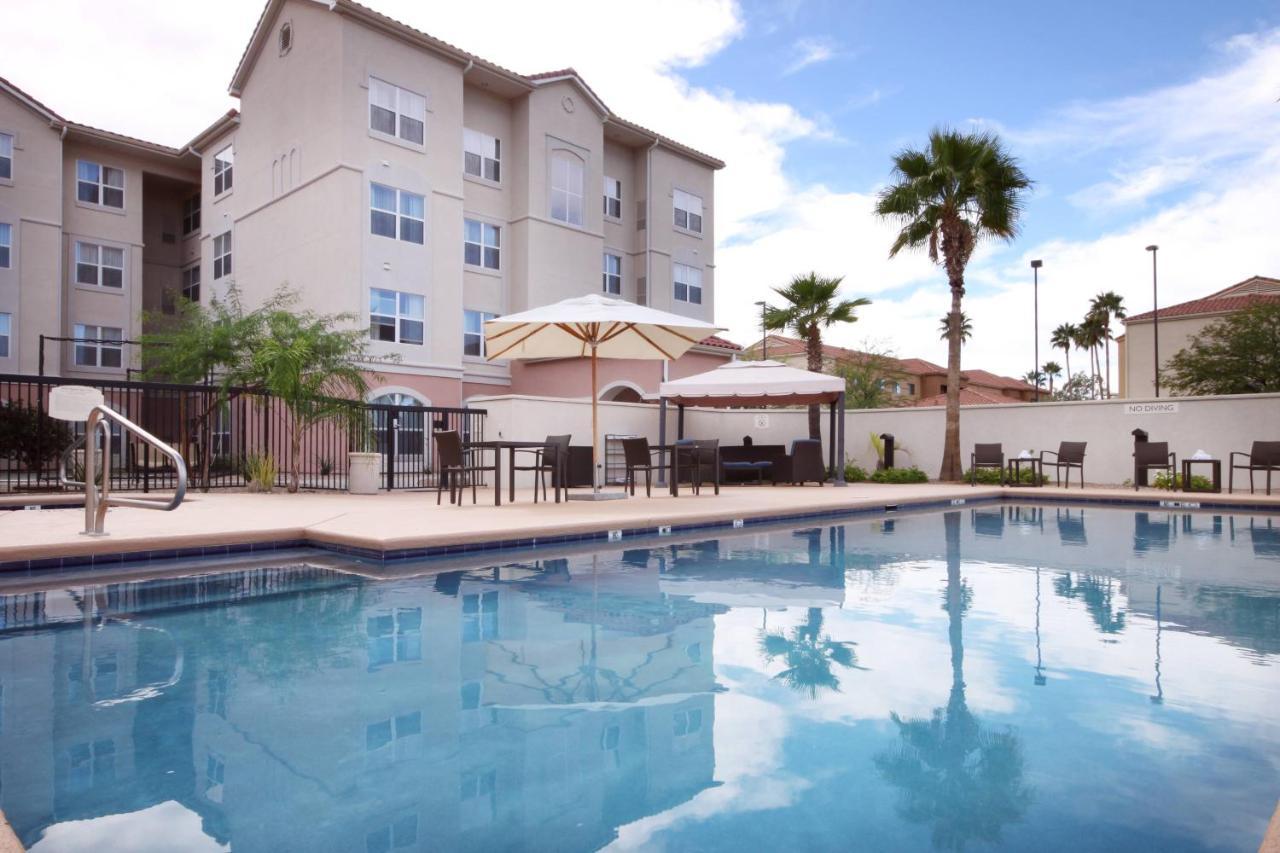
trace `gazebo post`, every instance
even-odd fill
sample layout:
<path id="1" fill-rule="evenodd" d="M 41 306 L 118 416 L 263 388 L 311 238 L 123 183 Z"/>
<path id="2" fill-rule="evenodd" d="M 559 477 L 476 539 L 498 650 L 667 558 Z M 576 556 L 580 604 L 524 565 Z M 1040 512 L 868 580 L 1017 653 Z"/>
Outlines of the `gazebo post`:
<path id="1" fill-rule="evenodd" d="M 659 486 L 666 486 L 666 433 L 667 411 L 667 397 L 661 397 L 659 401 L 659 456 L 660 464 L 657 481 Z"/>
<path id="2" fill-rule="evenodd" d="M 845 428 L 846 406 L 846 392 L 840 392 L 838 399 L 838 408 L 839 412 L 837 426 L 837 437 L 836 444 L 838 448 L 838 459 L 839 463 L 835 471 L 835 487 L 847 486 L 845 479 Z"/>
<path id="3" fill-rule="evenodd" d="M 833 398 L 829 404 L 829 428 L 828 426 L 829 469 L 831 473 L 831 482 L 836 482 L 836 403 L 838 398 Z"/>
<path id="4" fill-rule="evenodd" d="M 677 440 L 683 440 L 685 436 L 685 407 L 683 403 L 678 404 L 677 419 Z"/>

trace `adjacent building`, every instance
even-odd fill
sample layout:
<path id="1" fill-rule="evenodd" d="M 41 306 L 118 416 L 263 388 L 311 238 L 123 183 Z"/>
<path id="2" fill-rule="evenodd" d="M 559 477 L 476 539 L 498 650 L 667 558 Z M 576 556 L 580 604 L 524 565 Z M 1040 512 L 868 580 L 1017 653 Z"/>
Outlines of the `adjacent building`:
<path id="1" fill-rule="evenodd" d="M 596 290 L 697 319 L 712 320 L 715 301 L 714 175 L 723 162 L 615 115 L 572 68 L 529 76 L 507 70 L 349 0 L 269 0 L 229 88 L 240 104 L 180 148 L 162 146 L 70 121 L 8 82 L 0 79 L 0 371 L 120 379 L 141 362 L 135 345 L 147 311 L 166 311 L 180 295 L 203 303 L 234 288 L 249 306 L 286 287 L 301 293 L 303 307 L 323 313 L 348 313 L 369 326 L 375 353 L 399 358 L 382 368 L 375 397 L 453 406 L 474 395 L 509 392 L 564 393 L 577 366 L 558 362 L 519 365 L 486 362 L 481 330 L 484 319 Z M 708 341 L 668 368 L 677 376 L 714 367 L 737 352 L 727 341 Z M 640 394 L 656 390 L 660 364 L 611 364 L 611 384 Z"/>
<path id="2" fill-rule="evenodd" d="M 1280 279 L 1256 275 L 1205 297 L 1129 316 L 1124 320 L 1125 332 L 1116 339 L 1119 356 L 1119 396 L 1134 398 L 1152 397 L 1155 392 L 1155 368 L 1156 364 L 1155 335 L 1158 314 L 1159 338 L 1159 362 L 1162 370 L 1173 355 L 1185 348 L 1208 325 L 1230 314 L 1253 307 L 1263 301 L 1280 299 Z"/>

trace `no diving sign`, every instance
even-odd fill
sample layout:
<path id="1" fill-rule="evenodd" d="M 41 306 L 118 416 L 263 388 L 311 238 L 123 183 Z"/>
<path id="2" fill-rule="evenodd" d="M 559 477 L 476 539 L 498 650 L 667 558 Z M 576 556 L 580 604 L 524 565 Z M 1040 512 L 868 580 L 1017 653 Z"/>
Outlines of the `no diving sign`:
<path id="1" fill-rule="evenodd" d="M 1131 403 L 1125 404 L 1124 409 L 1126 415 L 1150 415 L 1173 414 L 1178 412 L 1179 406 L 1178 402 L 1146 402 L 1144 403 Z"/>

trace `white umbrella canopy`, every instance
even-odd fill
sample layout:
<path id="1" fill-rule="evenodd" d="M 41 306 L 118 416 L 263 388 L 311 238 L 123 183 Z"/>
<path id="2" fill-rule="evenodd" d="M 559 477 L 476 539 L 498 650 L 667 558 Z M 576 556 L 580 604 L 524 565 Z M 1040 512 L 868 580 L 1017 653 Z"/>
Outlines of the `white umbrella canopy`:
<path id="1" fill-rule="evenodd" d="M 487 360 L 583 357 L 591 357 L 592 441 L 593 484 L 598 468 L 597 358 L 660 360 L 674 360 L 704 338 L 724 329 L 713 324 L 597 294 L 588 294 L 484 322 Z"/>
<path id="2" fill-rule="evenodd" d="M 707 372 L 661 383 L 659 395 L 679 403 L 694 405 L 710 400 L 732 405 L 793 405 L 834 400 L 846 389 L 843 378 L 796 368 L 771 360 L 754 362 L 738 361 L 727 363 Z"/>

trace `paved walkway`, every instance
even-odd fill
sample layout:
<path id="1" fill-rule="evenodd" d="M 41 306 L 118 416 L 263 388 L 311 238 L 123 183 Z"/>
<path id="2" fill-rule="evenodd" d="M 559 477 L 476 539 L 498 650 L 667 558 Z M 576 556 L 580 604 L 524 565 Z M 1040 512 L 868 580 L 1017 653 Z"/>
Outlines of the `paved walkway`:
<path id="1" fill-rule="evenodd" d="M 78 508 L 0 511 L 0 563 L 101 554 L 297 540 L 383 551 L 535 537 L 542 538 L 608 530 L 676 525 L 865 508 L 998 495 L 1011 499 L 1026 498 L 1193 501 L 1207 506 L 1215 500 L 1280 511 L 1280 496 L 1204 495 L 1102 488 L 1072 489 L 1006 489 L 930 483 L 917 485 L 854 484 L 847 487 L 727 487 L 717 497 L 709 488 L 696 496 L 684 491 L 677 499 L 665 494 L 601 502 L 533 503 L 531 490 L 518 491 L 516 503 L 493 507 L 491 491 L 481 489 L 478 504 L 436 506 L 434 492 L 403 492 L 357 497 L 343 493 L 255 494 L 228 491 L 192 494 L 180 508 L 170 513 L 116 507 L 107 514 L 107 537 L 83 537 L 84 512 Z"/>

